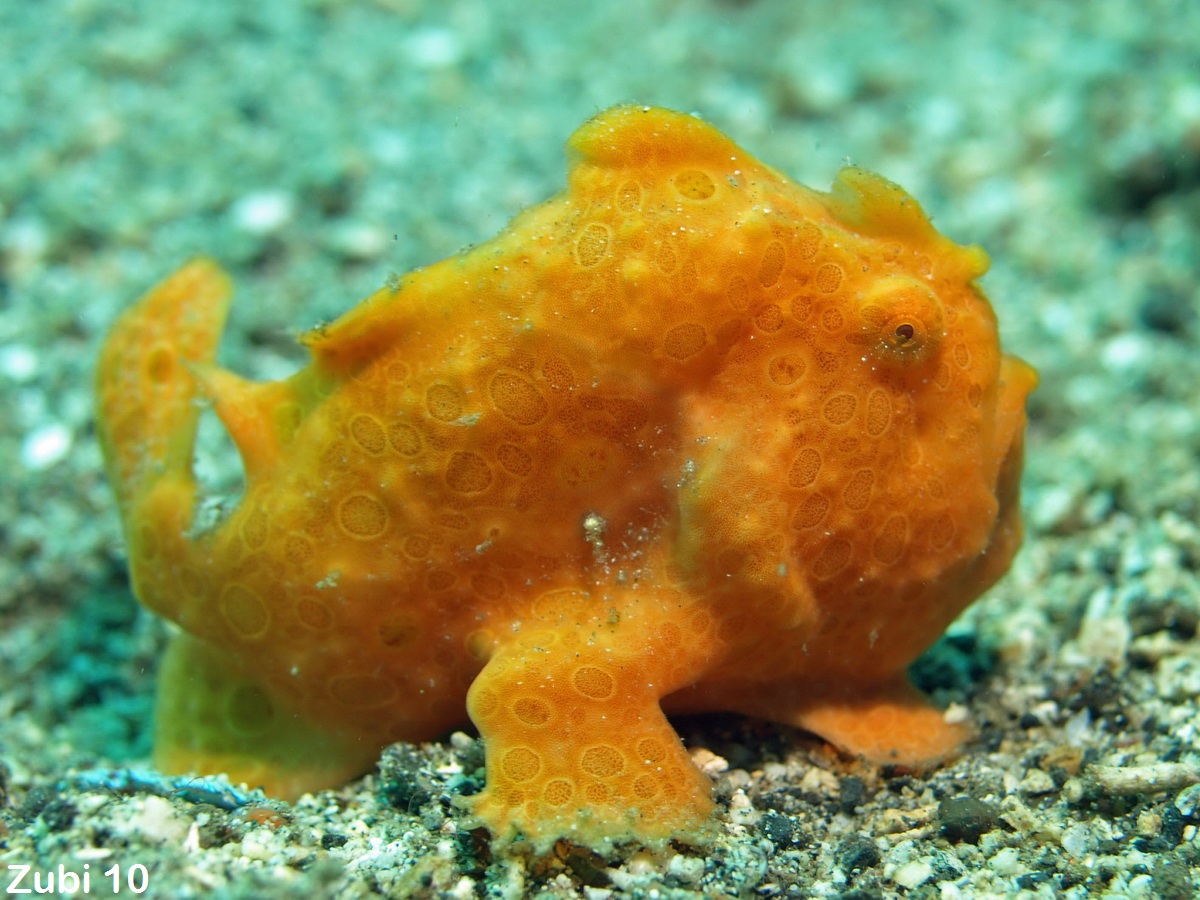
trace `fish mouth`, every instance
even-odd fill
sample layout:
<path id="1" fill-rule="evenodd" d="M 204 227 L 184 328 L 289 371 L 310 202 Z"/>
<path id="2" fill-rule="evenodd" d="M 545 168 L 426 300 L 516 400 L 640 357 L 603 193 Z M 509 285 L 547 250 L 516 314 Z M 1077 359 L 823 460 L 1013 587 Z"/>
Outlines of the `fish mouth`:
<path id="1" fill-rule="evenodd" d="M 983 558 L 985 566 L 996 570 L 985 578 L 990 582 L 996 580 L 1007 569 L 1021 542 L 1023 531 L 1020 513 L 1020 485 L 1024 456 L 1024 437 L 1027 419 L 1025 406 L 1026 398 L 1036 388 L 1038 380 L 1037 371 L 1017 357 L 1004 355 L 1001 363 L 993 445 L 996 449 L 994 478 L 997 513 Z"/>
<path id="2" fill-rule="evenodd" d="M 1027 420 L 1026 413 L 1026 398 L 1037 387 L 1038 377 L 1036 370 L 1019 358 L 1011 355 L 1002 356 L 998 381 L 997 402 L 995 413 L 994 447 L 1003 449 L 1003 455 L 1000 460 L 999 469 L 1007 468 L 1007 458 L 1015 454 L 1018 459 L 1018 474 L 1020 468 L 1019 463 Z"/>

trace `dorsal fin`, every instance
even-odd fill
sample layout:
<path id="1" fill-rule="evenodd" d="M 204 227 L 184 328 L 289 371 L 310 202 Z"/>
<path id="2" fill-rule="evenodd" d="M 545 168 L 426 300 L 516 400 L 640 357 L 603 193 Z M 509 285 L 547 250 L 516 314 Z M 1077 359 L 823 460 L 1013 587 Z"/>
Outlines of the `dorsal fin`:
<path id="1" fill-rule="evenodd" d="M 654 107 L 618 106 L 598 114 L 574 132 L 566 144 L 569 161 L 567 193 L 558 195 L 561 199 L 587 198 L 593 189 L 587 178 L 601 170 L 679 169 L 690 165 L 727 168 L 748 155 L 714 127 L 693 116 Z M 476 258 L 468 251 L 392 281 L 333 322 L 303 334 L 299 340 L 309 348 L 318 367 L 325 375 L 351 376 L 397 344 L 411 327 L 415 310 L 421 317 L 435 315 L 450 304 L 460 302 L 461 272 Z M 510 239 L 521 223 L 539 222 L 547 209 L 543 204 L 526 211 L 501 236 L 475 248 L 474 253 L 492 253 L 498 240 Z"/>
<path id="2" fill-rule="evenodd" d="M 349 377 L 395 346 L 406 327 L 407 311 L 416 303 L 411 295 L 401 298 L 401 292 L 421 278 L 423 270 L 418 270 L 378 290 L 330 323 L 318 326 L 300 335 L 300 343 L 308 348 L 317 366 L 323 374 Z"/>
<path id="3" fill-rule="evenodd" d="M 574 180 L 576 169 L 589 167 L 638 169 L 660 165 L 677 165 L 683 163 L 728 165 L 732 157 L 745 156 L 744 151 L 714 127 L 694 116 L 654 107 L 626 105 L 612 108 L 594 116 L 572 134 L 567 143 L 570 165 L 569 180 Z"/>
<path id="4" fill-rule="evenodd" d="M 902 188 L 884 177 L 854 166 L 848 166 L 839 170 L 828 196 L 830 209 L 840 221 L 865 235 L 902 238 L 907 241 L 925 243 L 937 233 L 918 202 Z"/>
<path id="5" fill-rule="evenodd" d="M 891 238 L 939 255 L 942 265 L 940 274 L 969 281 L 979 277 L 987 271 L 989 262 L 986 252 L 976 245 L 958 245 L 937 231 L 920 205 L 907 191 L 884 177 L 857 167 L 849 166 L 839 170 L 825 204 L 838 220 L 859 234 L 871 237 Z M 955 271 L 947 271 L 946 264 L 950 265 Z"/>

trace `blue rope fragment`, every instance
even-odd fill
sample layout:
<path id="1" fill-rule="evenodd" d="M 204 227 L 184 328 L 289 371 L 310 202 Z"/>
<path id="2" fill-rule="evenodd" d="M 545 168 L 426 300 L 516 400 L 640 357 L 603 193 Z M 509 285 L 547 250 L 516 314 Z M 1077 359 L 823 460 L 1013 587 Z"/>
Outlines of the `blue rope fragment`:
<path id="1" fill-rule="evenodd" d="M 212 805 L 225 810 L 233 810 L 245 805 L 267 801 L 266 793 L 258 789 L 247 792 L 234 787 L 224 776 L 167 776 L 153 770 L 121 769 L 96 769 L 67 778 L 64 783 L 81 790 L 106 790 L 121 794 L 149 794 L 166 798 L 175 797 L 191 803 Z"/>

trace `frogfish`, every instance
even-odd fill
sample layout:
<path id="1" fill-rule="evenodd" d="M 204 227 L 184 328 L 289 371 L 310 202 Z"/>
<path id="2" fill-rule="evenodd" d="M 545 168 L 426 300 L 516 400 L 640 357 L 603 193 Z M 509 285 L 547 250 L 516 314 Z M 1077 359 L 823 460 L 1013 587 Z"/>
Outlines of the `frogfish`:
<path id="1" fill-rule="evenodd" d="M 984 250 L 944 238 L 905 190 L 856 166 L 841 169 L 828 193 L 796 184 L 696 117 L 655 108 L 623 105 L 595 116 L 569 137 L 566 189 L 516 217 L 498 236 L 438 263 L 394 279 L 336 320 L 303 334 L 310 364 L 282 382 L 250 382 L 213 362 L 232 294 L 229 277 L 209 258 L 189 262 L 125 311 L 103 344 L 97 376 L 98 432 L 123 523 L 134 592 L 144 605 L 177 625 L 160 669 L 154 741 L 156 765 L 168 772 L 223 773 L 285 799 L 343 783 L 369 769 L 389 742 L 430 740 L 473 722 L 486 750 L 486 786 L 468 802 L 497 840 L 543 849 L 564 838 L 597 849 L 630 840 L 649 846 L 703 832 L 712 818 L 711 782 L 692 762 L 666 716 L 719 709 L 796 726 L 867 762 L 926 768 L 956 754 L 970 734 L 912 686 L 905 671 L 1008 568 L 1020 542 L 1019 481 L 1032 368 L 1001 350 L 994 311 L 977 282 L 990 265 Z M 198 418 L 213 411 L 239 451 L 245 489 L 212 522 L 192 467 Z"/>

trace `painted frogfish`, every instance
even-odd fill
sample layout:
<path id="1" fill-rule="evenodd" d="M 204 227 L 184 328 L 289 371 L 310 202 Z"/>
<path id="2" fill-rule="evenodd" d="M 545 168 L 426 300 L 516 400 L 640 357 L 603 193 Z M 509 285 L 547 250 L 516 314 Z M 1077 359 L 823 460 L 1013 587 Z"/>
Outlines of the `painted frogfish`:
<path id="1" fill-rule="evenodd" d="M 389 742 L 429 740 L 473 721 L 486 747 L 486 787 L 472 798 L 474 816 L 502 842 L 518 838 L 543 849 L 561 837 L 599 848 L 621 839 L 649 844 L 702 832 L 713 808 L 709 781 L 693 764 L 665 715 L 723 709 L 801 727 L 865 761 L 925 767 L 955 753 L 966 736 L 909 684 L 905 669 L 1008 567 L 1020 540 L 1018 488 L 1031 367 L 1000 351 L 995 314 L 976 282 L 989 266 L 985 251 L 944 238 L 902 188 L 854 166 L 841 170 L 828 194 L 797 185 L 694 116 L 630 105 L 596 115 L 569 138 L 567 189 L 516 217 L 496 238 L 391 282 L 338 319 L 302 335 L 312 362 L 287 380 L 256 384 L 213 364 L 231 293 L 227 276 L 210 260 L 189 262 L 121 316 L 102 348 L 98 374 L 99 432 L 124 525 L 134 590 L 144 605 L 179 625 L 162 664 L 155 731 L 156 764 L 168 771 L 222 772 L 284 798 L 340 783 L 369 769 Z M 212 409 L 240 451 L 245 490 L 216 523 L 201 524 L 192 449 L 202 410 Z"/>

